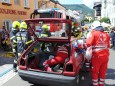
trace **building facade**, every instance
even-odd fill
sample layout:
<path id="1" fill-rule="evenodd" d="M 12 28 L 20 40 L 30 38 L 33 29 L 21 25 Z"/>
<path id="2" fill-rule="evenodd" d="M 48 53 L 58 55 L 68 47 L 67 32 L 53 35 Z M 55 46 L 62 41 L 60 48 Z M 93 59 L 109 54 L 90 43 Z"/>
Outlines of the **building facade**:
<path id="1" fill-rule="evenodd" d="M 102 2 L 102 8 L 101 15 L 102 19 L 103 17 L 107 17 L 110 18 L 111 24 L 111 25 L 115 26 L 115 0 L 102 0 L 101 4 Z"/>
<path id="2" fill-rule="evenodd" d="M 6 30 L 10 30 L 12 26 L 12 22 L 16 20 L 21 22 L 22 21 L 25 19 L 26 19 L 30 18 L 30 14 L 35 10 L 33 9 L 40 9 L 53 8 L 55 7 L 65 10 L 65 9 L 62 5 L 57 2 L 53 0 L 1 0 L 0 3 L 0 17 L 1 15 L 0 20 L 0 27 L 1 29 L 4 25 L 6 29 Z"/>
<path id="3" fill-rule="evenodd" d="M 102 5 L 101 2 L 95 2 L 94 5 L 93 10 L 94 8 L 94 16 L 95 20 L 100 20 L 101 18 L 101 9 Z"/>
<path id="4" fill-rule="evenodd" d="M 0 5 L 0 17 L 1 15 L 0 20 L 0 28 L 2 28 L 2 26 L 5 26 L 6 30 L 10 30 L 12 26 L 12 22 L 16 20 L 20 21 L 20 22 L 24 20 L 24 19 L 28 19 L 29 18 L 31 13 L 32 13 L 35 8 L 35 6 L 36 5 L 32 4 L 36 2 L 36 0 L 1 0 Z"/>
<path id="5" fill-rule="evenodd" d="M 65 10 L 65 7 L 58 2 L 59 1 L 51 0 L 38 0 L 38 8 L 40 9 L 44 9 L 48 8 L 46 9 L 50 8 L 48 9 L 53 8 L 59 8 L 63 10 Z"/>

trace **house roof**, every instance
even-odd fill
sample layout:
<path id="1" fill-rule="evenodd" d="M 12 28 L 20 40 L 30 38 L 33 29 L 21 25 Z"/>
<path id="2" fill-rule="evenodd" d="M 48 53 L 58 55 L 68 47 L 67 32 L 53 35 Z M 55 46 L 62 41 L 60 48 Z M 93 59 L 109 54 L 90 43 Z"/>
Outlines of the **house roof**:
<path id="1" fill-rule="evenodd" d="M 56 4 L 58 4 L 65 8 L 62 4 L 59 3 L 59 1 L 51 0 L 50 1 Z"/>
<path id="2" fill-rule="evenodd" d="M 101 2 L 94 2 L 94 7 L 93 8 L 97 7 L 101 7 L 101 5 L 102 7 Z"/>

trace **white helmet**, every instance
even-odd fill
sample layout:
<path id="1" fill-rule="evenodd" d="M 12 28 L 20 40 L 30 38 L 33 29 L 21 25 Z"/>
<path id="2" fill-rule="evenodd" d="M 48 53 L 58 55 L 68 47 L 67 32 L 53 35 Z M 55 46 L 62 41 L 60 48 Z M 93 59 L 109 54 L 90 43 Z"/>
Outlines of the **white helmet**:
<path id="1" fill-rule="evenodd" d="M 91 29 L 95 29 L 97 27 L 101 26 L 101 23 L 98 21 L 94 21 L 91 26 Z"/>
<path id="2" fill-rule="evenodd" d="M 91 60 L 92 56 L 92 47 L 88 47 L 85 53 L 85 57 L 87 60 Z"/>

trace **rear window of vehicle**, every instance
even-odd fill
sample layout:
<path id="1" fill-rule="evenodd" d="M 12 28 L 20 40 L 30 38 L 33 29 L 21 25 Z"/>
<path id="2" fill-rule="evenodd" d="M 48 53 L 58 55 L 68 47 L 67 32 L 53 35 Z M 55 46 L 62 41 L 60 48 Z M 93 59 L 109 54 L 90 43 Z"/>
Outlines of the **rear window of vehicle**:
<path id="1" fill-rule="evenodd" d="M 33 23 L 29 24 L 29 28 L 32 28 L 35 33 L 37 37 L 42 38 L 48 38 L 46 37 L 52 38 L 56 38 L 63 37 L 61 38 L 65 37 L 63 38 L 68 38 L 68 37 L 70 33 L 70 26 L 66 23 L 45 23 L 41 21 L 37 23 Z"/>

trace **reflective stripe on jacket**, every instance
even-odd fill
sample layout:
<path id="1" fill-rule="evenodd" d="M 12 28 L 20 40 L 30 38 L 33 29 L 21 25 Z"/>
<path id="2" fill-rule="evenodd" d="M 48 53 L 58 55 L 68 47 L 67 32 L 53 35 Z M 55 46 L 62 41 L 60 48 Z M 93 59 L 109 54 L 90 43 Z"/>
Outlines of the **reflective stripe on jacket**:
<path id="1" fill-rule="evenodd" d="M 101 31 L 93 30 L 91 33 L 91 34 L 86 41 L 86 43 L 88 47 L 92 46 L 93 48 L 92 49 L 93 53 L 91 54 L 99 56 L 99 55 L 103 56 L 101 55 L 109 55 L 109 50 L 108 49 L 110 46 L 110 38 L 108 34 L 103 31 Z"/>
<path id="2" fill-rule="evenodd" d="M 12 45 L 13 54 L 14 53 L 18 52 L 17 51 L 17 45 L 16 36 L 17 30 L 12 30 L 10 33 L 10 41 Z"/>
<path id="3" fill-rule="evenodd" d="M 30 35 L 28 31 L 26 30 L 22 30 L 20 31 L 16 34 L 17 44 L 18 49 L 17 47 L 18 50 L 18 53 L 22 53 L 26 48 L 27 50 L 28 45 L 33 42 L 32 41 L 32 40 Z"/>
<path id="4" fill-rule="evenodd" d="M 68 54 L 68 51 L 66 47 L 62 46 L 58 46 L 57 54 L 58 53 L 64 53 Z"/>

